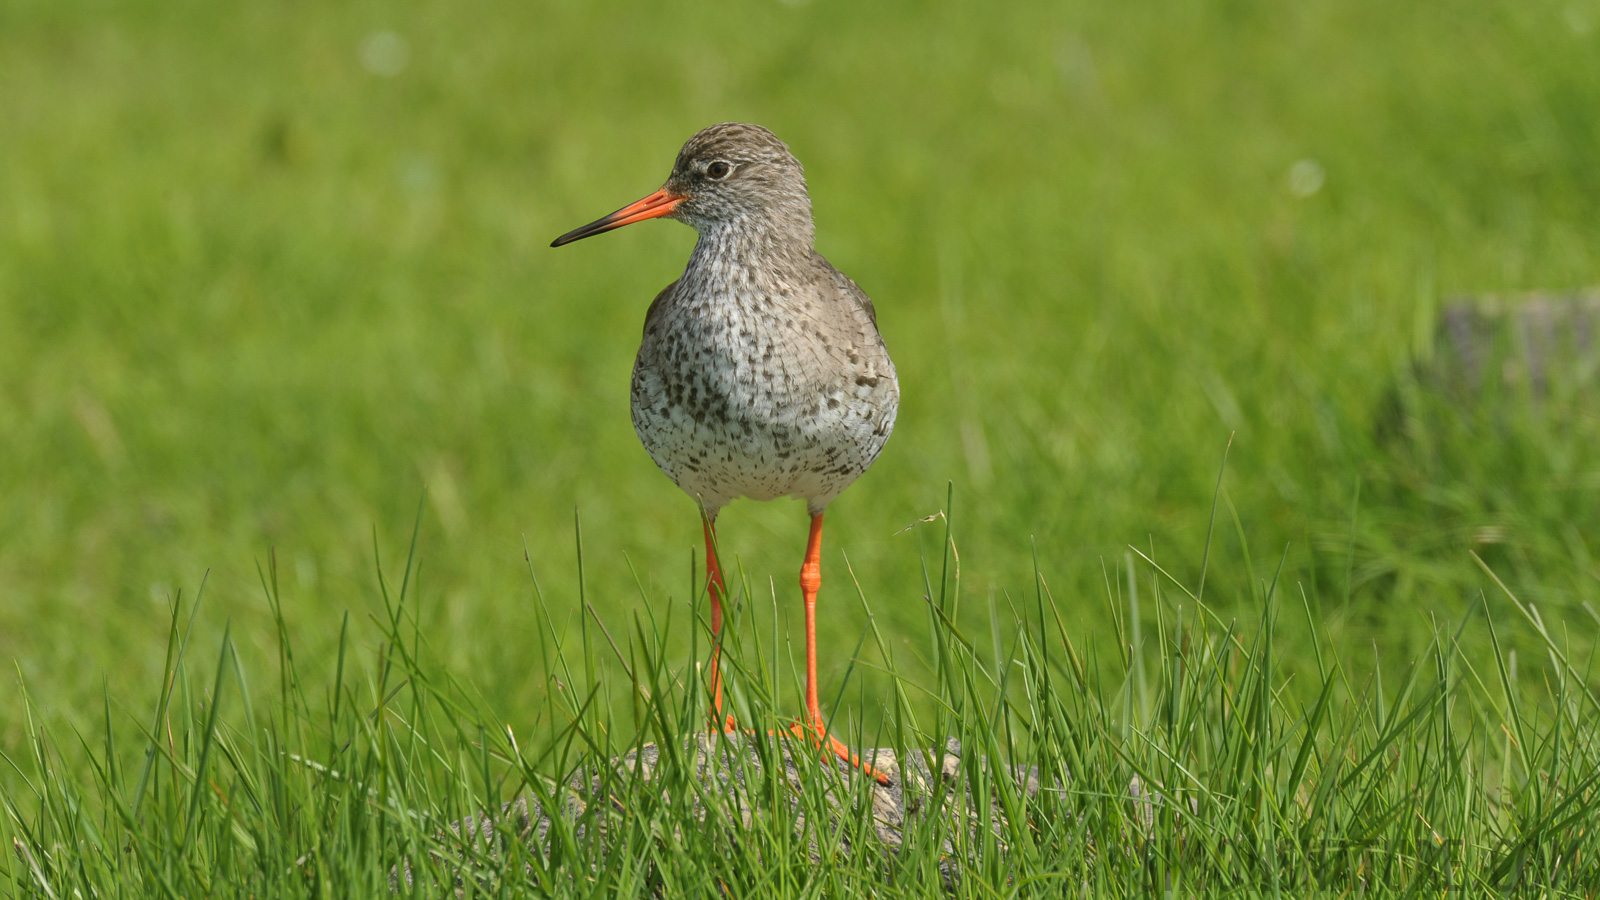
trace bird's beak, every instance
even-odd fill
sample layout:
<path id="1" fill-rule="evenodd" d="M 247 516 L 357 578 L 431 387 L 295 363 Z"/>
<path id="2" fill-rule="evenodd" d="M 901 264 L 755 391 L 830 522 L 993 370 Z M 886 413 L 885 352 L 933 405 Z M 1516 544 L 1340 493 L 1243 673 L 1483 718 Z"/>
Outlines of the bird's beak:
<path id="1" fill-rule="evenodd" d="M 648 219 L 670 215 L 684 197 L 672 194 L 664 188 L 644 198 L 595 221 L 563 234 L 552 242 L 551 247 L 557 247 L 630 224 Z"/>

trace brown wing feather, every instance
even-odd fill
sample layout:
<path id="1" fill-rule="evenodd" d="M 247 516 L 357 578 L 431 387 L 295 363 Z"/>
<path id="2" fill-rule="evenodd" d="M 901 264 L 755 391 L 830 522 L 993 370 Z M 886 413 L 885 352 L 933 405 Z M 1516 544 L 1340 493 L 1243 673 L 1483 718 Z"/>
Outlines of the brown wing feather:
<path id="1" fill-rule="evenodd" d="M 673 292 L 679 282 L 676 280 L 659 292 L 648 308 L 644 321 L 644 331 L 648 333 L 662 306 L 663 300 Z"/>
<path id="2" fill-rule="evenodd" d="M 876 313 L 875 308 L 870 298 L 858 284 L 846 274 L 834 267 L 820 254 L 814 253 L 815 257 L 827 271 L 831 272 L 836 287 L 860 309 L 865 312 L 869 322 L 876 328 Z"/>
<path id="3" fill-rule="evenodd" d="M 869 296 L 848 276 L 842 273 L 838 273 L 842 279 L 847 293 L 866 314 L 869 321 L 876 329 L 876 313 L 875 308 Z"/>

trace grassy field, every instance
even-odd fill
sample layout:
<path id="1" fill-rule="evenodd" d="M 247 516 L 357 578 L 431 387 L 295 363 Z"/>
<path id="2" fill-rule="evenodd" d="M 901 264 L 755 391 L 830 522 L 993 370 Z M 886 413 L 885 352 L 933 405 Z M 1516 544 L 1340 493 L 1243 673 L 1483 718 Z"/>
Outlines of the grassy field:
<path id="1" fill-rule="evenodd" d="M 474 700 L 450 722 L 514 723 L 526 742 L 556 741 L 546 642 L 581 639 L 579 593 L 618 634 L 646 612 L 679 622 L 659 651 L 678 670 L 691 660 L 687 616 L 698 531 L 693 504 L 655 469 L 631 432 L 626 387 L 646 304 L 681 269 L 694 235 L 676 223 L 650 223 L 555 252 L 549 239 L 658 187 L 680 142 L 702 125 L 735 118 L 771 126 L 807 165 L 822 252 L 870 292 L 901 374 L 904 402 L 894 437 L 873 470 L 829 509 L 821 615 L 823 695 L 875 734 L 899 715 L 886 660 L 911 684 L 936 685 L 923 567 L 940 559 L 942 522 L 905 527 L 948 510 L 966 598 L 952 620 L 997 665 L 1032 620 L 1038 648 L 1070 637 L 1082 653 L 1121 660 L 1137 623 L 1155 656 L 1159 620 L 1200 584 L 1219 621 L 1259 622 L 1270 583 L 1314 624 L 1276 635 L 1284 702 L 1312 706 L 1339 659 L 1338 698 L 1358 710 L 1370 675 L 1400 684 L 1413 661 L 1453 658 L 1484 677 L 1519 658 L 1534 720 L 1586 685 L 1600 602 L 1600 416 L 1592 394 L 1459 412 L 1410 388 L 1440 304 L 1461 295 L 1571 289 L 1599 282 L 1600 3 L 1161 2 L 1136 9 L 1077 3 L 924 8 L 816 2 L 699 8 L 573 5 L 84 3 L 12 0 L 0 6 L 0 659 L 16 662 L 18 690 L 0 691 L 0 782 L 11 799 L 48 780 L 30 763 L 41 727 L 66 748 L 53 779 L 88 786 L 94 769 L 72 732 L 137 769 L 145 746 L 103 736 L 147 729 L 162 694 L 173 611 L 206 583 L 189 646 L 207 651 L 190 706 L 203 737 L 211 658 L 238 659 L 232 691 L 293 719 L 277 670 L 286 639 L 305 684 L 334 684 L 343 645 L 373 673 L 395 637 L 374 570 L 375 545 L 392 577 L 421 521 L 409 609 L 428 664 Z M 794 629 L 804 510 L 789 501 L 731 506 L 720 522 L 724 548 L 745 574 L 750 625 Z M 1025 615 L 1043 576 L 1063 620 L 1054 632 Z M 1479 721 L 1480 789 L 1499 784 L 1489 717 Z M 797 710 L 792 683 L 776 678 L 772 704 Z M 1104 688 L 1133 690 L 1131 656 Z M 478 738 L 443 730 L 448 759 Z M 878 635 L 850 670 L 871 609 Z M 0 834 L 45 815 L 23 803 Z M 1535 614 L 1521 615 L 1472 552 Z M 1572 724 L 1595 747 L 1592 707 Z M 624 708 L 629 684 L 605 685 Z"/>
<path id="2" fill-rule="evenodd" d="M 1012 641 L 990 656 L 956 626 L 962 584 L 947 524 L 928 578 L 930 679 L 921 683 L 897 671 L 895 646 L 874 628 L 867 635 L 893 687 L 877 700 L 887 715 L 861 738 L 903 760 L 926 753 L 922 777 L 891 767 L 900 784 L 888 794 L 789 742 L 778 703 L 786 679 L 781 636 L 752 629 L 729 631 L 730 707 L 752 731 L 718 754 L 697 751 L 706 708 L 704 685 L 677 672 L 666 647 L 673 617 L 639 618 L 618 644 L 607 628 L 588 626 L 577 641 L 541 640 L 534 672 L 552 689 L 523 738 L 431 654 L 408 598 L 416 557 L 386 583 L 377 654 L 354 648 L 342 628 L 333 677 L 318 684 L 304 677 L 280 618 L 275 692 L 253 683 L 226 633 L 213 671 L 189 659 L 193 614 L 173 606 L 158 700 L 120 725 L 106 694 L 102 742 L 64 741 L 43 726 L 19 763 L 26 788 L 5 797 L 16 851 L 0 882 L 18 896 L 511 896 L 1016 897 L 1194 895 L 1250 890 L 1282 894 L 1592 896 L 1599 850 L 1594 798 L 1600 783 L 1600 701 L 1531 608 L 1506 594 L 1551 654 L 1543 690 L 1524 682 L 1490 615 L 1435 625 L 1431 646 L 1390 682 L 1346 665 L 1301 596 L 1302 621 L 1273 579 L 1252 622 L 1228 622 L 1181 586 L 1145 596 L 1156 621 L 1141 628 L 1137 590 L 1118 626 L 1129 650 L 1107 659 L 1076 641 L 1042 584 L 1026 614 L 1011 613 Z M 1316 661 L 1305 691 L 1289 689 L 1283 636 Z M 1489 635 L 1492 663 L 1461 649 L 1469 627 Z M 660 750 L 647 765 L 643 740 Z M 268 577 L 275 611 L 282 596 Z"/>

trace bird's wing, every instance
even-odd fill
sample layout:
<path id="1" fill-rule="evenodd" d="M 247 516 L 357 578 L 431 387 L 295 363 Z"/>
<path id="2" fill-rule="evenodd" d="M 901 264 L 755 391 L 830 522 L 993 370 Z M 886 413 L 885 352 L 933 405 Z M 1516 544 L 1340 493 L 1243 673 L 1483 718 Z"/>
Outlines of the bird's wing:
<path id="1" fill-rule="evenodd" d="M 864 311 L 870 323 L 876 328 L 876 313 L 875 308 L 869 296 L 848 276 L 840 272 L 839 276 L 842 280 L 845 293 L 855 301 L 860 309 Z"/>
<path id="2" fill-rule="evenodd" d="M 820 332 L 810 348 L 813 353 L 829 359 L 819 367 L 819 371 L 858 374 L 857 369 L 863 366 L 868 370 L 892 373 L 883 339 L 877 327 L 875 307 L 866 293 L 851 278 L 819 258 L 822 263 L 812 287 L 812 303 L 809 315 L 828 326 L 824 329 L 833 339 L 823 339 Z"/>
<path id="3" fill-rule="evenodd" d="M 669 297 L 673 294 L 678 282 L 676 280 L 659 292 L 648 308 L 644 322 L 644 331 L 648 334 L 658 315 L 662 312 L 664 301 L 670 303 Z"/>
<path id="4" fill-rule="evenodd" d="M 872 301 L 853 279 L 829 263 L 819 253 L 815 257 L 820 260 L 825 270 L 831 273 L 834 286 L 838 292 L 858 309 L 864 312 L 871 325 L 876 328 L 876 312 Z"/>

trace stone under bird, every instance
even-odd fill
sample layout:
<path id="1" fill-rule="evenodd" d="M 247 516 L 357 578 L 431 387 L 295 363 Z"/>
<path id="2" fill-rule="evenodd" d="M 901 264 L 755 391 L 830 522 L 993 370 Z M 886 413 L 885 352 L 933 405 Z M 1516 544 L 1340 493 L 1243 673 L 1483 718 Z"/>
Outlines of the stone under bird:
<path id="1" fill-rule="evenodd" d="M 793 729 L 887 784 L 887 777 L 865 765 L 827 731 L 818 702 L 815 620 L 823 516 L 827 505 L 867 470 L 891 436 L 899 400 L 898 380 L 867 293 L 815 250 L 811 201 L 801 164 L 777 135 L 755 124 L 725 123 L 707 127 L 685 142 L 664 185 L 655 193 L 555 239 L 552 248 L 651 218 L 670 217 L 693 227 L 699 236 L 682 276 L 659 293 L 648 309 L 632 377 L 631 410 L 637 435 L 658 467 L 700 505 L 714 646 L 719 648 L 726 588 L 717 559 L 715 527 L 718 512 L 735 499 L 804 498 L 810 518 L 809 536 L 799 580 L 804 606 L 806 641 L 806 718 Z M 732 731 L 736 724 L 722 713 L 722 681 L 714 649 L 710 669 L 712 727 Z"/>

